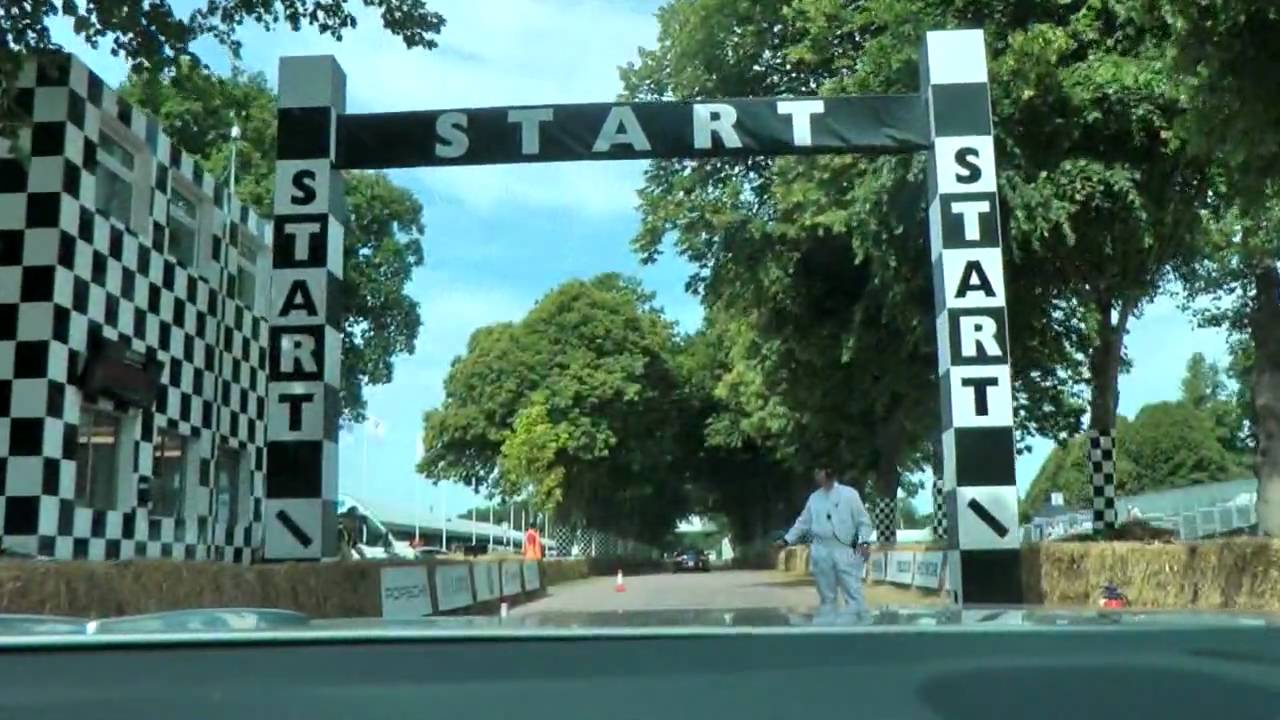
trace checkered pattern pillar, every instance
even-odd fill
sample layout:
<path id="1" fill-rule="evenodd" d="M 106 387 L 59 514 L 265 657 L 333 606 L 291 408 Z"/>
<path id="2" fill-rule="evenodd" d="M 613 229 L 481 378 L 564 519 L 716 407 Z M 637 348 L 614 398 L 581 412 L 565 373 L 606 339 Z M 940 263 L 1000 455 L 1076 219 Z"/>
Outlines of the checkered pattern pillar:
<path id="1" fill-rule="evenodd" d="M 1089 445 L 1088 451 L 1092 485 L 1093 509 L 1093 527 L 1095 531 L 1115 528 L 1117 523 L 1115 480 L 1114 436 L 1112 430 L 1091 430 L 1088 435 Z"/>
<path id="2" fill-rule="evenodd" d="M 897 516 L 896 509 L 896 503 L 891 500 L 877 497 L 872 497 L 867 505 L 876 534 L 878 543 L 896 543 Z"/>
<path id="3" fill-rule="evenodd" d="M 943 479 L 943 468 L 942 449 L 940 441 L 936 440 L 933 444 L 933 477 L 931 485 L 933 514 L 932 519 L 932 534 L 935 541 L 940 542 L 950 542 L 948 535 L 948 521 L 946 498 L 946 490 Z"/>
<path id="4" fill-rule="evenodd" d="M 269 560 L 316 559 L 338 555 L 336 505 L 337 492 L 339 395 L 342 331 L 341 282 L 343 275 L 343 224 L 346 219 L 343 177 L 334 167 L 336 119 L 345 111 L 345 74 L 332 56 L 282 57 L 279 68 L 278 130 L 270 321 L 265 540 L 264 557 Z"/>
<path id="5" fill-rule="evenodd" d="M 955 524 L 952 565 L 960 602 L 1018 603 L 1022 601 L 1011 385 L 993 129 L 984 38 L 981 30 L 928 32 L 921 57 L 922 90 L 928 103 L 932 145 L 929 157 L 929 235 L 933 261 L 942 418 L 943 480 L 948 519 Z"/>

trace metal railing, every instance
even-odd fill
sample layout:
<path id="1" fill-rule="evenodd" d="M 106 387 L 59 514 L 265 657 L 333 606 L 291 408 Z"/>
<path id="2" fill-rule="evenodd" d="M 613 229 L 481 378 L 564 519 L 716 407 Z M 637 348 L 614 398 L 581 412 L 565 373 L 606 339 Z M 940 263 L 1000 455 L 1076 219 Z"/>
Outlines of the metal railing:
<path id="1" fill-rule="evenodd" d="M 1171 530 L 1177 539 L 1188 541 L 1208 538 L 1252 527 L 1258 522 L 1255 507 L 1257 492 L 1243 493 L 1229 501 L 1197 506 L 1181 507 L 1174 511 L 1143 513 L 1139 504 L 1117 501 L 1120 523 L 1132 520 L 1141 520 L 1153 526 Z M 1085 510 L 1067 513 L 1050 518 L 1034 518 L 1030 524 L 1022 526 L 1022 542 L 1041 542 L 1092 532 L 1092 511 Z"/>

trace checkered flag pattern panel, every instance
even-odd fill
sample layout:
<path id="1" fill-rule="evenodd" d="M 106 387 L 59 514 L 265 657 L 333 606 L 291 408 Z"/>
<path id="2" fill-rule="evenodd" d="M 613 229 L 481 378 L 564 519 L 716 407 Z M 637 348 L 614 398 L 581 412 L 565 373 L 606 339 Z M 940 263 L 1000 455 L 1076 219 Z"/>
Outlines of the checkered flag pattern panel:
<path id="1" fill-rule="evenodd" d="M 1089 444 L 1088 450 L 1091 478 L 1093 505 L 1093 526 L 1095 530 L 1114 528 L 1117 522 L 1115 482 L 1115 453 L 1114 436 L 1111 430 L 1091 430 L 1088 436 Z"/>
<path id="2" fill-rule="evenodd" d="M 867 508 L 871 517 L 872 523 L 875 529 L 877 541 L 881 543 L 896 543 L 897 513 L 896 503 L 891 500 L 882 498 L 872 498 Z"/>
<path id="3" fill-rule="evenodd" d="M 226 188 L 170 142 L 156 120 L 136 111 L 75 57 L 59 54 L 28 65 L 17 80 L 16 105 L 34 120 L 17 139 L 30 157 L 25 163 L 0 144 L 0 542 L 6 551 L 64 559 L 164 558 L 247 562 L 259 530 L 264 462 L 267 328 L 264 318 L 233 297 L 240 251 L 223 237 L 229 212 L 234 236 L 247 232 L 266 240 L 266 226 L 238 201 L 227 202 Z M 138 411 L 83 398 L 76 384 L 92 341 L 120 341 L 162 366 L 160 390 L 153 408 Z M 86 498 L 86 479 L 77 477 L 78 458 L 92 455 L 87 412 L 120 411 L 115 457 L 118 484 L 113 497 Z M 208 240 L 186 264 L 176 259 L 169 231 L 170 194 L 176 186 L 209 202 Z M 178 434 L 199 458 L 186 464 L 186 487 L 175 508 L 159 514 L 153 464 L 156 439 L 161 432 Z M 248 471 L 235 519 L 215 517 L 213 457 L 219 446 L 244 452 Z M 119 179 L 102 173 L 109 155 L 112 163 L 130 165 L 134 176 L 126 188 L 99 186 Z M 122 197 L 126 210 L 112 214 L 101 208 Z"/>
<path id="4" fill-rule="evenodd" d="M 932 506 L 933 510 L 932 525 L 933 538 L 938 541 L 945 541 L 948 537 L 948 521 L 945 490 L 941 477 L 937 477 L 931 484 L 932 488 Z"/>

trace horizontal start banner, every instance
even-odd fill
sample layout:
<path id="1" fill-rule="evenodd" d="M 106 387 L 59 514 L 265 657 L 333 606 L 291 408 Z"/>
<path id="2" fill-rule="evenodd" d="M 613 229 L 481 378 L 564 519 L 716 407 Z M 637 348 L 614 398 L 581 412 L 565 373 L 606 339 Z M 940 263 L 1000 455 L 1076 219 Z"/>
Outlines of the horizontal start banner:
<path id="1" fill-rule="evenodd" d="M 847 152 L 870 153 L 915 152 L 929 148 L 929 128 L 924 98 L 915 95 L 765 98 L 672 102 L 599 103 L 339 115 L 336 122 L 336 165 L 343 169 L 378 169 L 435 166 L 500 164 L 584 160 L 653 159 L 794 155 Z"/>

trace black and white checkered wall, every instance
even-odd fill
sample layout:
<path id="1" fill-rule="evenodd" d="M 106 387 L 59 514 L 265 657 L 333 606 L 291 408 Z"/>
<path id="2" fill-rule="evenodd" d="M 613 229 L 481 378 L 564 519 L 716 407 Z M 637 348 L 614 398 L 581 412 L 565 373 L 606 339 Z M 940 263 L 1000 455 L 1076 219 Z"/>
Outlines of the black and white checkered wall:
<path id="1" fill-rule="evenodd" d="M 0 153 L 0 545 L 8 552 L 64 559 L 166 558 L 247 562 L 260 539 L 265 440 L 267 326 L 265 318 L 236 300 L 230 269 L 238 266 L 237 250 L 222 235 L 228 210 L 236 230 L 267 239 L 267 227 L 233 198 L 227 208 L 226 189 L 169 140 L 156 120 L 133 109 L 77 58 L 62 54 L 28 66 L 18 79 L 17 103 L 35 122 Z M 111 510 L 86 507 L 76 501 L 76 455 L 84 400 L 75 384 L 92 337 L 123 341 L 163 364 L 162 387 L 153 409 L 123 413 L 121 443 L 132 443 Z M 129 227 L 95 209 L 95 183 L 103 132 L 133 149 L 139 180 L 133 191 L 147 211 Z M 212 201 L 212 238 L 193 267 L 186 267 L 166 252 L 170 184 L 178 177 Z M 161 428 L 188 438 L 199 457 L 178 517 L 158 517 L 152 505 L 152 444 Z M 212 459 L 217 447 L 233 447 L 249 456 L 251 490 L 234 524 L 215 519 Z"/>
<path id="2" fill-rule="evenodd" d="M 979 29 L 927 33 L 921 60 L 922 86 L 929 104 L 932 145 L 929 164 L 929 233 L 933 261 L 942 421 L 942 492 L 945 496 L 951 568 L 957 573 L 960 602 L 1021 602 L 1020 550 L 1010 367 L 993 130 L 984 37 Z"/>
<path id="3" fill-rule="evenodd" d="M 1092 499 L 1092 526 L 1095 531 L 1116 528 L 1117 516 L 1115 482 L 1115 452 L 1114 433 L 1109 430 L 1091 430 L 1088 435 L 1088 458 L 1091 475 Z"/>
<path id="4" fill-rule="evenodd" d="M 335 166 L 337 117 L 345 111 L 345 74 L 332 56 L 282 57 L 279 68 L 278 138 L 274 209 L 272 289 L 270 306 L 268 434 L 264 557 L 269 560 L 313 560 L 337 555 L 338 424 L 340 413 L 342 319 L 343 235 L 346 218 L 344 180 Z"/>

